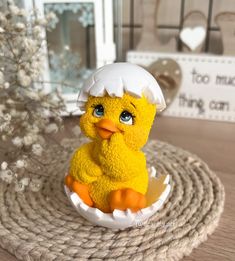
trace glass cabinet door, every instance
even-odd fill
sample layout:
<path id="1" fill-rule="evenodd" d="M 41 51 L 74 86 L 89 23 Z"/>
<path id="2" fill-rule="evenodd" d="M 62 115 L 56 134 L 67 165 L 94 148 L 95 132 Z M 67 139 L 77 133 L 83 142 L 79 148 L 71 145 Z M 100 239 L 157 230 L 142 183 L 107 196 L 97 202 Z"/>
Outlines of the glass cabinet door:
<path id="1" fill-rule="evenodd" d="M 50 73 L 50 80 L 53 82 L 62 82 L 62 92 L 65 94 L 77 93 L 83 82 L 92 72 L 96 67 L 95 39 L 94 20 L 94 3 L 44 3 L 44 13 L 47 14 L 51 12 L 55 13 L 57 17 L 51 26 L 53 28 L 45 34 L 47 34 L 48 58 Z"/>
<path id="2" fill-rule="evenodd" d="M 78 93 L 84 82 L 96 68 L 100 67 L 108 63 L 114 62 L 116 57 L 116 47 L 113 40 L 113 0 L 69 0 L 65 1 L 61 0 L 20 0 L 24 2 L 24 7 L 29 11 L 36 8 L 42 16 L 48 15 L 52 12 L 57 16 L 51 21 L 51 30 L 46 32 L 47 47 L 45 51 L 47 53 L 45 61 L 45 67 L 43 79 L 47 79 L 49 91 L 60 86 L 64 98 L 67 106 L 67 110 L 71 112 L 77 110 L 76 101 Z"/>

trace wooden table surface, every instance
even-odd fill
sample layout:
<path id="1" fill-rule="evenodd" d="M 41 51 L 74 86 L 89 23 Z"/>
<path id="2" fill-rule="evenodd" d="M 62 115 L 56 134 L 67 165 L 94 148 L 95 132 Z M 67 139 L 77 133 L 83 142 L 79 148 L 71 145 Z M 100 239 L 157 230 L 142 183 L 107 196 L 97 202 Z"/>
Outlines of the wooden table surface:
<path id="1" fill-rule="evenodd" d="M 226 199 L 224 212 L 220 221 L 219 226 L 214 233 L 210 236 L 206 242 L 201 244 L 198 248 L 194 250 L 190 256 L 183 259 L 185 261 L 191 261 L 195 260 L 206 261 L 218 261 L 235 260 L 235 206 L 234 208 L 235 199 L 235 124 L 229 123 L 214 122 L 198 120 L 184 119 L 165 117 L 160 117 L 156 120 L 150 135 L 150 138 L 159 139 L 166 141 L 174 145 L 179 146 L 196 154 L 206 162 L 207 162 L 211 169 L 215 171 L 220 178 L 225 187 Z M 0 247 L 0 261 L 12 261 L 18 260 Z M 65 135 L 70 135 L 70 126 L 76 124 L 78 121 L 78 117 L 70 119 L 72 118 L 66 120 L 66 126 Z"/>

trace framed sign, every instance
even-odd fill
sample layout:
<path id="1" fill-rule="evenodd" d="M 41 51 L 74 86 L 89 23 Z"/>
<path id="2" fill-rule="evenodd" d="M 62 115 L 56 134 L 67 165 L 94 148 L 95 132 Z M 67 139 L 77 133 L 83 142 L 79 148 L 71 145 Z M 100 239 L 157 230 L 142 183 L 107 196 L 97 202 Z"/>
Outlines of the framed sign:
<path id="1" fill-rule="evenodd" d="M 44 81 L 48 82 L 48 91 L 52 90 L 58 86 L 58 83 L 61 83 L 61 91 L 66 103 L 68 113 L 81 114 L 76 105 L 78 93 L 83 83 L 95 69 L 108 63 L 112 63 L 115 59 L 115 45 L 113 41 L 113 12 L 112 1 L 108 0 L 101 1 L 99 0 L 35 0 L 34 5 L 42 16 L 50 14 L 51 12 L 55 13 L 56 17 L 51 25 L 52 29 L 46 33 L 47 44 L 44 77 Z M 25 7 L 29 10 L 33 8 L 33 2 L 29 0 L 25 1 Z"/>
<path id="2" fill-rule="evenodd" d="M 164 58 L 170 58 L 176 61 L 180 66 L 182 73 L 182 82 L 178 92 L 172 102 L 163 113 L 164 115 L 182 117 L 212 120 L 235 122 L 235 57 L 210 55 L 191 55 L 176 53 L 155 53 L 130 51 L 127 55 L 127 61 L 147 67 L 159 59 L 162 59 L 164 65 Z"/>

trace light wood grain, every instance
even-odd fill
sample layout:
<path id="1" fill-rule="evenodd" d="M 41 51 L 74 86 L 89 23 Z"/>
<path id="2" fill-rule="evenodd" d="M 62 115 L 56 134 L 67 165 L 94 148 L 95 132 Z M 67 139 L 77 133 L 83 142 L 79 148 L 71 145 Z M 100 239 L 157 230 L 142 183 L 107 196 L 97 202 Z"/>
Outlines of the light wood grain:
<path id="1" fill-rule="evenodd" d="M 226 195 L 225 210 L 220 221 L 219 226 L 213 234 L 209 236 L 207 241 L 194 250 L 190 256 L 183 259 L 185 261 L 194 261 L 198 260 L 207 261 L 235 260 L 235 250 L 234 246 L 235 240 L 235 210 L 234 206 L 235 198 L 235 192 L 234 188 L 235 184 L 235 124 L 227 123 L 193 120 L 165 117 L 158 117 L 153 126 L 150 136 L 150 138 L 159 139 L 166 141 L 174 145 L 179 146 L 196 154 L 209 164 L 210 168 L 214 170 L 220 178 L 225 187 Z M 68 118 L 66 120 L 65 132 L 59 137 L 71 136 L 71 127 L 78 124 L 78 117 Z M 0 248 L 0 261 L 15 261 L 17 259 Z"/>

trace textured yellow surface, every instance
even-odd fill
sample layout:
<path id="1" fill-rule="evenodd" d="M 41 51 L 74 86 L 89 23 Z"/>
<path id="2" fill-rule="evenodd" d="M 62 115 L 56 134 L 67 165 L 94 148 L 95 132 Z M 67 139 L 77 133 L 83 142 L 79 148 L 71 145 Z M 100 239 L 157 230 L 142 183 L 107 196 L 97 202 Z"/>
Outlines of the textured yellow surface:
<path id="1" fill-rule="evenodd" d="M 108 195 L 111 191 L 124 188 L 130 188 L 145 195 L 147 190 L 148 182 L 148 175 L 145 156 L 140 149 L 146 143 L 154 118 L 156 111 L 156 105 L 150 104 L 145 97 L 140 98 L 136 98 L 126 94 L 121 98 L 113 98 L 108 96 L 102 97 L 89 97 L 86 107 L 86 113 L 81 117 L 80 124 L 81 128 L 85 135 L 93 141 L 79 148 L 74 154 L 72 158 L 69 173 L 75 179 L 85 184 L 89 184 L 90 195 L 96 207 L 104 211 L 109 211 Z M 102 139 L 98 134 L 95 124 L 102 119 L 109 119 L 115 124 L 120 131 L 113 134 L 110 139 Z M 120 115 L 125 109 L 134 115 L 134 125 L 129 125 L 124 124 L 119 121 Z M 104 108 L 104 115 L 100 118 L 95 117 L 93 114 L 94 107 L 100 103 Z"/>

